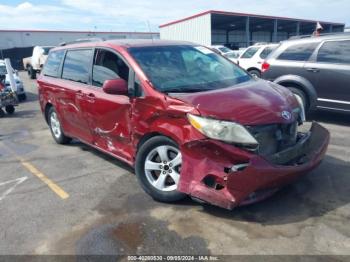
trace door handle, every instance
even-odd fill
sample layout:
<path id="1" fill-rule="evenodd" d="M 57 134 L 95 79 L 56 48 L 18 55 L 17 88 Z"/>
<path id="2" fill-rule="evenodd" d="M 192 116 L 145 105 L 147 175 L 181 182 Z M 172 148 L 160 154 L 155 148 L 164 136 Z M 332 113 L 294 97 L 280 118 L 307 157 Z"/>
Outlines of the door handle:
<path id="1" fill-rule="evenodd" d="M 76 93 L 77 100 L 78 99 L 82 99 L 84 95 L 82 91 L 83 90 L 78 90 Z"/>
<path id="2" fill-rule="evenodd" d="M 310 72 L 316 73 L 320 71 L 318 68 L 307 68 L 306 70 Z"/>
<path id="3" fill-rule="evenodd" d="M 91 103 L 94 103 L 95 101 L 95 95 L 93 93 L 89 93 L 87 96 L 87 100 Z"/>

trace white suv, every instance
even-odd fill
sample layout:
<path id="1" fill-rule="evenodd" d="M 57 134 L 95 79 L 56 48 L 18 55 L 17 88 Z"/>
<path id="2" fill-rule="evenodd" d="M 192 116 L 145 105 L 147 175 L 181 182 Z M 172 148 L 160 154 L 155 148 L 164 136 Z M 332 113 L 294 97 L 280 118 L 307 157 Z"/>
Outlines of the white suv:
<path id="1" fill-rule="evenodd" d="M 246 70 L 252 75 L 260 78 L 261 76 L 261 68 L 262 64 L 268 55 L 273 51 L 280 45 L 278 44 L 262 44 L 264 45 L 258 44 L 260 45 L 255 45 L 248 48 L 246 50 L 239 58 L 238 61 L 239 66 Z"/>
<path id="2" fill-rule="evenodd" d="M 229 59 L 235 63 L 237 63 L 240 53 L 240 51 L 236 50 L 235 51 L 228 48 L 222 45 L 214 45 L 210 47 L 210 48 L 217 53 L 218 53 L 224 56 Z"/>
<path id="3" fill-rule="evenodd" d="M 23 64 L 24 68 L 28 73 L 31 79 L 35 79 L 36 78 L 36 74 L 40 72 L 47 59 L 49 51 L 54 47 L 52 46 L 36 46 L 33 48 L 33 52 L 31 57 L 23 58 Z"/>

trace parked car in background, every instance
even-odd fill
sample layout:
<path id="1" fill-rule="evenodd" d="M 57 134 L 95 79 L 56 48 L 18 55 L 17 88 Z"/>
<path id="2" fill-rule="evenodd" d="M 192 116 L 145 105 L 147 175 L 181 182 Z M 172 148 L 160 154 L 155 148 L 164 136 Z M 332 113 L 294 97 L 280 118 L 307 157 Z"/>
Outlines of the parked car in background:
<path id="1" fill-rule="evenodd" d="M 41 70 L 46 61 L 49 51 L 54 47 L 52 46 L 35 46 L 33 49 L 33 53 L 31 57 L 24 58 L 23 60 L 23 64 L 24 68 L 28 73 L 31 79 L 35 79 L 38 72 L 39 74 Z"/>
<path id="2" fill-rule="evenodd" d="M 309 132 L 298 132 L 298 125 L 302 125 L 302 108 L 295 96 L 287 89 L 267 81 L 256 79 L 237 66 L 208 48 L 186 42 L 154 40 L 114 40 L 63 46 L 50 51 L 48 59 L 38 80 L 38 91 L 41 110 L 50 128 L 54 140 L 60 144 L 68 143 L 72 138 L 76 138 L 135 167 L 136 176 L 144 190 L 156 200 L 167 202 L 177 201 L 188 195 L 206 202 L 229 209 L 261 200 L 319 165 L 326 151 L 329 140 L 329 131 L 314 122 Z"/>
<path id="3" fill-rule="evenodd" d="M 288 88 L 294 93 L 303 101 L 306 111 L 318 108 L 346 112 L 350 112 L 350 34 L 345 33 L 316 37 L 310 37 L 282 42 L 275 52 L 271 54 L 262 66 L 263 78 L 284 86 Z"/>
<path id="4" fill-rule="evenodd" d="M 214 45 L 210 47 L 212 48 L 211 49 L 217 53 L 218 53 L 226 57 L 235 63 L 237 63 L 240 53 L 240 51 L 238 50 L 232 50 L 222 45 Z"/>
<path id="5" fill-rule="evenodd" d="M 15 91 L 19 101 L 23 101 L 27 98 L 23 83 L 19 76 L 17 71 L 13 69 L 12 73 L 16 84 L 16 89 Z M 9 73 L 8 73 L 6 68 L 5 61 L 4 60 L 0 60 L 0 73 L 2 74 L 6 74 L 5 85 L 7 87 L 11 86 L 10 85 Z"/>
<path id="6" fill-rule="evenodd" d="M 278 44 L 257 44 L 246 49 L 241 55 L 238 60 L 238 64 L 252 75 L 256 77 L 261 77 L 261 66 L 264 61 L 271 52 L 275 50 L 278 46 Z"/>

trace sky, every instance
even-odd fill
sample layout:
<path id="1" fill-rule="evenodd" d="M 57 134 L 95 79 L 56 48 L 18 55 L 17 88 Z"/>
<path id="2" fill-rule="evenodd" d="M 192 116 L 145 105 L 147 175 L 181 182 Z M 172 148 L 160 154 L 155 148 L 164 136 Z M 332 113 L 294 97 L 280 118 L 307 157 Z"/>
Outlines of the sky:
<path id="1" fill-rule="evenodd" d="M 0 29 L 72 30 L 103 31 L 139 31 L 144 32 L 159 31 L 159 25 L 204 11 L 214 10 L 238 12 L 306 19 L 345 23 L 350 27 L 350 0 L 244 0 L 178 0 L 174 1 L 168 0 L 73 0 L 33 0 L 29 1 L 7 0 L 0 0 Z"/>

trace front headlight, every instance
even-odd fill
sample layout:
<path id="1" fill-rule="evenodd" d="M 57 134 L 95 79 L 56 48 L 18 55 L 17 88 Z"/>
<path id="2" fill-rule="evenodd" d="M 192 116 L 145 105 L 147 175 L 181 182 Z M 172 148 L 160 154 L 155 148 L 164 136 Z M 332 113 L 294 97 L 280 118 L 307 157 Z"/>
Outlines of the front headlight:
<path id="1" fill-rule="evenodd" d="M 302 123 L 306 121 L 305 111 L 304 104 L 302 98 L 298 95 L 294 95 L 299 104 L 300 108 L 300 115 L 301 121 Z"/>
<path id="2" fill-rule="evenodd" d="M 237 123 L 206 118 L 201 117 L 190 114 L 187 114 L 188 119 L 192 126 L 206 136 L 210 138 L 232 143 L 242 144 L 247 145 L 258 145 L 258 143 L 254 137 L 247 131 L 245 127 Z"/>

